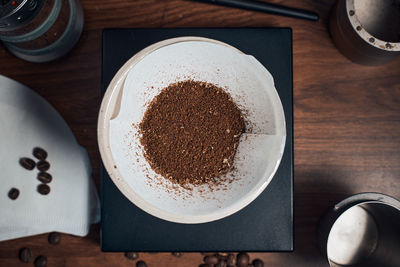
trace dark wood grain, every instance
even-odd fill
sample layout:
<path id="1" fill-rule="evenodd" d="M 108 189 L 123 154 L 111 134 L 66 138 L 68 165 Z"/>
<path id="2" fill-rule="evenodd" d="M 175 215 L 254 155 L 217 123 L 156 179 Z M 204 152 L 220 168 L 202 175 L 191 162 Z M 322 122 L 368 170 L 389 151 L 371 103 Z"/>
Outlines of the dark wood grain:
<path id="1" fill-rule="evenodd" d="M 96 130 L 97 117 L 100 101 L 101 57 L 101 32 L 102 28 L 135 27 L 293 27 L 294 94 L 295 200 L 295 253 L 277 253 L 251 254 L 251 258 L 258 257 L 264 260 L 267 266 L 329 266 L 319 252 L 315 239 L 318 220 L 328 207 L 352 193 L 375 191 L 388 194 L 400 199 L 400 60 L 378 67 L 367 67 L 354 64 L 344 57 L 335 49 L 327 30 L 327 18 L 334 1 L 288 1 L 268 1 L 317 11 L 321 18 L 317 23 L 186 1 L 149 0 L 145 1 L 107 0 L 82 0 L 86 22 L 82 38 L 73 51 L 61 60 L 46 64 L 33 64 L 19 60 L 0 47 L 0 73 L 27 85 L 44 97 L 60 112 L 74 132 L 78 140 L 89 152 L 93 168 L 93 176 L 98 186 L 100 158 L 97 145 Z M 43 254 L 48 256 L 50 266 L 135 266 L 120 253 L 101 253 L 99 246 L 99 226 L 93 226 L 88 237 L 82 238 L 64 235 L 60 244 L 56 246 L 48 245 L 46 235 L 34 236 L 0 243 L 0 266 L 29 266 L 18 261 L 18 250 L 22 247 L 30 247 L 35 255 Z M 187 253 L 179 259 L 167 253 L 151 254 L 141 253 L 139 257 L 152 266 L 199 266 L 203 257 L 198 253 Z"/>

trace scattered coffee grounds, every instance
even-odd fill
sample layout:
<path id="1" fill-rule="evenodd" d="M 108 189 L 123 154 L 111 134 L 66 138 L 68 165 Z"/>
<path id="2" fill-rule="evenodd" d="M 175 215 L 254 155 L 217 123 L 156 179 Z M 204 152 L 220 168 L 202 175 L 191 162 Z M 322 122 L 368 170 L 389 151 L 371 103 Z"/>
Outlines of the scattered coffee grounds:
<path id="1" fill-rule="evenodd" d="M 61 240 L 61 235 L 59 233 L 55 232 L 51 232 L 48 236 L 48 242 L 53 245 L 59 244 Z"/>
<path id="2" fill-rule="evenodd" d="M 37 257 L 34 262 L 34 266 L 37 267 L 45 267 L 47 264 L 47 257 L 41 255 Z"/>
<path id="3" fill-rule="evenodd" d="M 125 257 L 131 260 L 136 260 L 139 256 L 140 255 L 136 252 L 125 252 Z"/>
<path id="4" fill-rule="evenodd" d="M 50 187 L 46 184 L 40 184 L 37 186 L 37 190 L 40 194 L 45 195 L 49 194 L 50 190 Z"/>
<path id="5" fill-rule="evenodd" d="M 143 261 L 139 261 L 136 263 L 136 267 L 147 267 L 147 264 Z"/>
<path id="6" fill-rule="evenodd" d="M 231 96 L 222 89 L 210 83 L 189 80 L 171 84 L 162 90 L 160 94 L 155 97 L 147 109 L 139 126 L 139 131 L 141 135 L 141 143 L 144 148 L 145 157 L 154 171 L 173 182 L 182 185 L 191 184 L 195 185 L 216 183 L 221 175 L 227 173 L 231 168 L 240 136 L 244 132 L 245 126 L 243 117 L 240 110 L 233 101 Z"/>
<path id="7" fill-rule="evenodd" d="M 172 252 L 172 255 L 176 257 L 180 257 L 184 255 L 183 254 L 182 252 Z"/>
<path id="8" fill-rule="evenodd" d="M 16 188 L 11 188 L 9 192 L 8 193 L 8 197 L 12 200 L 14 200 L 18 198 L 19 194 L 19 190 Z"/>
<path id="9" fill-rule="evenodd" d="M 43 149 L 39 147 L 35 147 L 33 150 L 33 156 L 38 159 L 44 161 L 47 157 L 47 152 Z"/>
<path id="10" fill-rule="evenodd" d="M 52 180 L 52 175 L 46 172 L 39 172 L 37 176 L 37 179 L 43 183 L 50 183 Z"/>
<path id="11" fill-rule="evenodd" d="M 249 263 L 249 255 L 246 253 L 239 253 L 237 256 L 237 266 L 240 267 L 247 267 Z"/>
<path id="12" fill-rule="evenodd" d="M 19 258 L 21 262 L 27 263 L 31 261 L 32 257 L 32 253 L 30 249 L 28 248 L 21 248 L 19 251 Z"/>
<path id="13" fill-rule="evenodd" d="M 34 169 L 36 165 L 34 161 L 35 160 L 29 159 L 31 158 L 24 157 L 19 160 L 20 165 L 24 168 L 28 170 L 32 170 Z"/>
<path id="14" fill-rule="evenodd" d="M 37 169 L 41 171 L 42 172 L 43 172 L 47 171 L 50 167 L 50 166 L 49 162 L 45 161 L 39 161 L 37 164 Z"/>

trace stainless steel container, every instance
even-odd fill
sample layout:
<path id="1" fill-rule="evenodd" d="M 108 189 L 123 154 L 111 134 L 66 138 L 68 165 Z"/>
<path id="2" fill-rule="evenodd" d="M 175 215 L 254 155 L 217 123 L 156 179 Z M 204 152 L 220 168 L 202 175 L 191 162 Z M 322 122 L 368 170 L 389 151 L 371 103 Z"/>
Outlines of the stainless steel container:
<path id="1" fill-rule="evenodd" d="M 5 0 L 0 1 L 1 8 L 0 13 L 0 39 L 11 53 L 22 59 L 33 62 L 45 62 L 54 60 L 64 55 L 73 48 L 78 41 L 83 30 L 84 18 L 83 11 L 81 6 L 79 0 L 21 0 L 17 1 Z"/>
<path id="2" fill-rule="evenodd" d="M 329 26 L 331 35 L 336 46 L 344 56 L 357 63 L 367 65 L 379 65 L 391 61 L 400 55 L 400 0 L 338 0 L 331 13 L 330 17 Z"/>
<path id="3" fill-rule="evenodd" d="M 335 267 L 351 266 L 356 267 L 400 267 L 400 201 L 386 195 L 375 193 L 362 193 L 350 197 L 335 205 L 320 221 L 319 234 L 319 243 L 321 250 L 327 257 L 330 266 Z"/>

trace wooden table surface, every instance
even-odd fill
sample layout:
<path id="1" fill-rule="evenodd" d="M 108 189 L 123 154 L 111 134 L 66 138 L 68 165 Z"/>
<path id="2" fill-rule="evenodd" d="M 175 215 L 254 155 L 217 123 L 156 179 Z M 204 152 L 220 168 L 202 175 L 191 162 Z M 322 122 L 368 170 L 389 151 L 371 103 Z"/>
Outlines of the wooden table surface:
<path id="1" fill-rule="evenodd" d="M 100 103 L 101 55 L 101 32 L 103 28 L 166 27 L 293 27 L 294 96 L 295 214 L 295 253 L 252 253 L 251 257 L 263 258 L 267 266 L 328 266 L 327 262 L 319 252 L 315 238 L 319 217 L 333 204 L 349 195 L 361 192 L 381 192 L 400 199 L 400 59 L 380 67 L 361 66 L 353 63 L 340 54 L 331 41 L 327 28 L 327 19 L 334 0 L 316 1 L 271 1 L 295 7 L 317 11 L 321 18 L 317 23 L 180 0 L 169 1 L 163 0 L 82 0 L 86 22 L 81 40 L 68 56 L 58 61 L 44 64 L 33 64 L 17 59 L 0 46 L 0 73 L 27 85 L 44 97 L 60 112 L 74 132 L 80 144 L 88 149 L 91 159 L 94 180 L 99 187 L 99 175 L 100 157 L 97 145 L 96 129 L 97 117 Z M 52 246 L 47 243 L 47 235 L 34 236 L 0 243 L 0 266 L 30 266 L 19 262 L 17 257 L 19 248 L 29 246 L 35 255 L 44 254 L 49 258 L 49 266 L 134 266 L 134 262 L 127 260 L 122 253 L 101 253 L 99 243 L 99 224 L 92 227 L 89 237 L 81 238 L 63 234 L 60 245 Z M 140 257 L 151 266 L 199 266 L 203 257 L 198 253 L 185 253 L 183 257 L 177 258 L 168 253 L 149 254 L 141 252 Z"/>

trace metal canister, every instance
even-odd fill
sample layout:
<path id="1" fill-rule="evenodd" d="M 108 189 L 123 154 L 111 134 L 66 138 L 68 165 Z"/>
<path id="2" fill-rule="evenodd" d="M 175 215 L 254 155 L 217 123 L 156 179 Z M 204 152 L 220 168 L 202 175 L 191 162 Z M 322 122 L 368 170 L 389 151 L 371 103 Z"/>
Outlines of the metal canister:
<path id="1" fill-rule="evenodd" d="M 330 32 L 334 43 L 341 53 L 354 62 L 366 65 L 379 65 L 390 61 L 400 56 L 400 0 L 338 0 L 331 12 L 329 24 Z"/>
<path id="2" fill-rule="evenodd" d="M 22 59 L 33 62 L 46 62 L 54 60 L 61 57 L 71 50 L 79 40 L 83 29 L 84 19 L 83 11 L 79 0 L 1 0 L 0 4 L 2 7 L 0 14 L 0 39 L 11 53 Z"/>
<path id="3" fill-rule="evenodd" d="M 326 256 L 331 267 L 342 267 L 346 266 L 357 267 L 400 267 L 400 201 L 387 195 L 376 193 L 362 193 L 347 198 L 337 204 L 321 219 L 319 229 L 319 245 L 321 250 Z"/>

